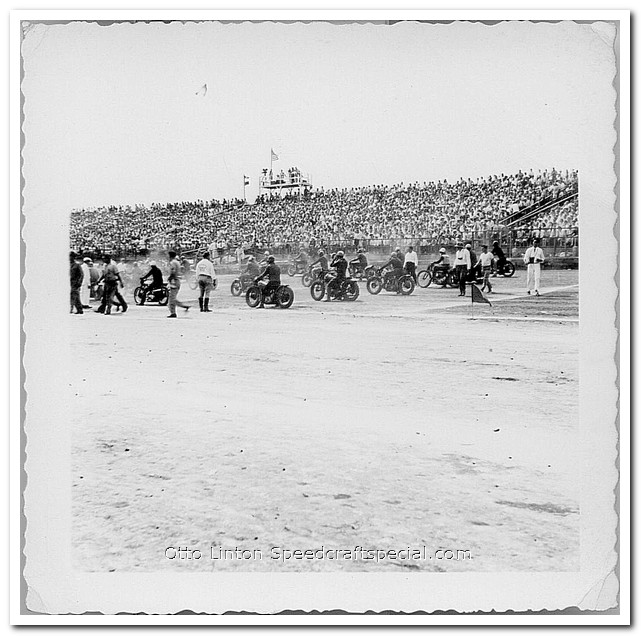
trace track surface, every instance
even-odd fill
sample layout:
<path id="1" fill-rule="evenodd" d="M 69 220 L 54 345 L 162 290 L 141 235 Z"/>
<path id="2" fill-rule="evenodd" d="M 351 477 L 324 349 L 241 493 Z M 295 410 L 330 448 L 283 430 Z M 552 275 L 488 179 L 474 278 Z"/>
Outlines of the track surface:
<path id="1" fill-rule="evenodd" d="M 297 294 L 291 310 L 252 310 L 228 292 L 232 276 L 222 277 L 209 314 L 198 313 L 196 293 L 184 286 L 179 296 L 197 306 L 168 321 L 166 308 L 132 306 L 126 314 L 74 316 L 76 375 L 74 382 L 73 535 L 75 567 L 96 572 L 176 570 L 343 571 L 575 571 L 579 566 L 578 399 L 578 272 L 544 271 L 541 298 L 524 296 L 524 273 L 520 270 L 512 280 L 494 279 L 493 308 L 457 296 L 457 290 L 419 289 L 410 297 L 368 294 L 363 284 L 356 303 L 315 303 L 298 278 L 288 279 Z M 432 559 L 374 561 L 325 559 L 280 561 L 268 558 L 272 547 L 308 550 L 320 548 L 425 549 Z M 262 550 L 263 559 L 210 559 L 210 548 Z M 165 558 L 168 546 L 202 550 L 202 560 Z M 469 550 L 470 559 L 439 559 L 433 555 L 437 549 Z"/>

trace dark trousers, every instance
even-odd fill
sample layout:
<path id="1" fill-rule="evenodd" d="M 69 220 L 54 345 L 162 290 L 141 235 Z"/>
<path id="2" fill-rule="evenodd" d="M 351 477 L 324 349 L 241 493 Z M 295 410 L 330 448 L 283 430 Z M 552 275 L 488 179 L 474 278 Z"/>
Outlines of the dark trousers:
<path id="1" fill-rule="evenodd" d="M 118 289 L 118 281 L 110 281 L 105 283 L 104 301 L 104 314 L 111 314 L 111 307 L 114 301 L 114 295 L 123 311 L 127 311 L 127 304 Z"/>
<path id="2" fill-rule="evenodd" d="M 75 307 L 77 313 L 81 314 L 84 313 L 82 305 L 80 298 L 80 289 L 75 289 L 71 288 L 70 295 L 70 307 L 72 312 Z"/>
<path id="3" fill-rule="evenodd" d="M 405 264 L 405 269 L 406 273 L 410 275 L 413 279 L 415 283 L 417 282 L 416 271 L 416 264 L 412 262 L 409 262 Z"/>
<path id="4" fill-rule="evenodd" d="M 459 290 L 462 295 L 465 295 L 466 287 L 466 282 L 468 274 L 467 266 L 462 265 L 457 265 L 456 267 L 459 279 Z"/>

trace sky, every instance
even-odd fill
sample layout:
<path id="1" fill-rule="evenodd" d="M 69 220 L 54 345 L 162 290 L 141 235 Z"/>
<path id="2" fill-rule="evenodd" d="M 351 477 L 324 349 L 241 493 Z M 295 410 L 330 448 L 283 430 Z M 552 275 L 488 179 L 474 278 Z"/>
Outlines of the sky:
<path id="1" fill-rule="evenodd" d="M 451 25 L 405 22 L 394 25 L 260 22 L 235 24 L 213 22 L 125 23 L 107 26 L 84 22 L 32 26 L 22 43 L 26 178 L 37 179 L 41 192 L 56 191 L 70 208 L 90 206 L 243 197 L 243 175 L 251 177 L 246 199 L 255 199 L 261 169 L 270 165 L 270 148 L 280 156 L 273 169 L 300 168 L 316 187 L 335 188 L 475 177 L 533 169 L 580 169 L 589 159 L 593 122 L 611 109 L 612 95 L 608 88 L 613 62 L 610 29 L 569 22 L 551 23 L 504 22 L 494 26 L 462 22 Z"/>

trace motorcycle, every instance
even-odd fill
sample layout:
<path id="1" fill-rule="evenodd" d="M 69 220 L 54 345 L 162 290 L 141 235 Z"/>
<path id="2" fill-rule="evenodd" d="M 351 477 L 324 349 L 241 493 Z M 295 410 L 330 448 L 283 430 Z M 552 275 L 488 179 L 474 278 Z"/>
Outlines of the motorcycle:
<path id="1" fill-rule="evenodd" d="M 379 267 L 373 277 L 369 278 L 366 285 L 368 292 L 374 295 L 378 294 L 382 290 L 390 292 L 397 292 L 403 295 L 408 295 L 412 294 L 415 288 L 415 283 L 411 275 L 403 273 L 396 277 L 391 275 L 391 272 L 384 272 Z"/>
<path id="2" fill-rule="evenodd" d="M 302 284 L 306 287 L 310 287 L 315 280 L 322 280 L 327 272 L 319 267 L 314 268 L 308 268 L 308 271 L 304 273 L 301 279 Z"/>
<path id="3" fill-rule="evenodd" d="M 166 283 L 163 283 L 162 288 L 153 290 L 152 289 L 151 285 L 145 285 L 141 279 L 141 283 L 134 291 L 134 301 L 136 305 L 145 305 L 145 303 L 157 303 L 161 306 L 166 306 L 168 302 L 169 291 Z"/>
<path id="4" fill-rule="evenodd" d="M 276 290 L 272 290 L 264 297 L 264 304 L 272 304 L 285 309 L 290 307 L 294 300 L 294 292 L 288 285 L 280 285 Z M 251 308 L 255 308 L 260 305 L 263 289 L 257 284 L 253 283 L 246 291 L 245 297 L 247 305 Z"/>
<path id="5" fill-rule="evenodd" d="M 515 272 L 515 265 L 510 259 L 506 259 L 506 260 L 503 266 L 503 271 L 501 272 L 498 271 L 497 259 L 494 259 L 492 276 L 501 275 L 508 278 L 513 276 Z"/>
<path id="6" fill-rule="evenodd" d="M 421 270 L 417 275 L 417 283 L 420 288 L 428 288 L 432 282 L 436 285 L 455 287 L 457 286 L 458 282 L 454 280 L 451 269 L 448 270 L 439 268 L 440 269 L 435 269 L 435 265 L 431 263 L 426 270 Z"/>
<path id="7" fill-rule="evenodd" d="M 364 266 L 360 263 L 349 263 L 348 271 L 351 277 L 360 280 L 364 278 L 368 279 L 375 275 L 375 269 L 373 265 Z"/>
<path id="8" fill-rule="evenodd" d="M 289 266 L 288 264 L 287 271 L 288 275 L 292 277 L 298 274 L 303 274 L 308 270 L 307 262 L 299 261 L 290 261 Z"/>
<path id="9" fill-rule="evenodd" d="M 249 287 L 253 284 L 253 279 L 251 275 L 245 273 L 241 273 L 239 277 L 233 280 L 230 287 L 231 293 L 232 295 L 237 297 L 246 292 Z"/>
<path id="10" fill-rule="evenodd" d="M 357 281 L 347 278 L 340 282 L 336 281 L 335 273 L 329 273 L 323 278 L 314 281 L 310 287 L 310 293 L 313 299 L 320 302 L 326 295 L 331 300 L 341 300 L 355 301 L 359 296 L 360 290 Z"/>

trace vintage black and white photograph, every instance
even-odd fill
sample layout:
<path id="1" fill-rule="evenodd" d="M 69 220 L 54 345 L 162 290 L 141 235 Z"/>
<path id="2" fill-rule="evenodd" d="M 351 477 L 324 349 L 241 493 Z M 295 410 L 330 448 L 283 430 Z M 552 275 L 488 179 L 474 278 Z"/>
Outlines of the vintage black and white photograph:
<path id="1" fill-rule="evenodd" d="M 615 488 L 617 480 L 616 341 L 617 104 L 621 27 L 620 19 L 438 20 L 426 15 L 408 19 L 193 19 L 20 19 L 25 368 L 25 575 L 28 609 L 38 612 L 132 612 L 325 610 L 609 610 L 617 605 Z"/>

